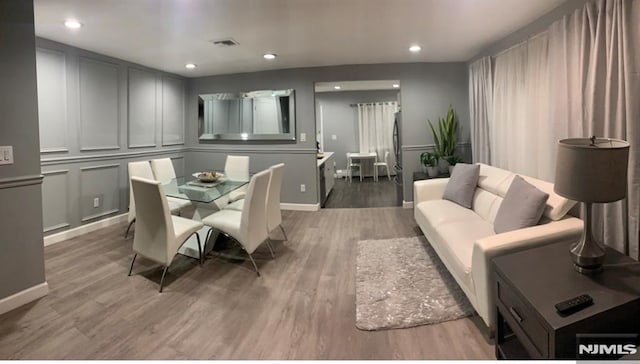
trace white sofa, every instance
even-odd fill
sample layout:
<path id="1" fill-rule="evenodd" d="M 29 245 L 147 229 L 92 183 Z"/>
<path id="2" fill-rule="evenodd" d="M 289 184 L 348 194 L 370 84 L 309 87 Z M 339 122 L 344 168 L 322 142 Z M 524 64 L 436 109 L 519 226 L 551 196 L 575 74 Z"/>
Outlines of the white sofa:
<path id="1" fill-rule="evenodd" d="M 414 182 L 414 215 L 417 223 L 432 246 L 464 292 L 479 315 L 493 332 L 495 317 L 495 304 L 493 300 L 491 277 L 491 261 L 494 257 L 570 238 L 578 239 L 582 233 L 583 225 L 582 220 L 565 215 L 576 203 L 555 194 L 551 183 L 521 175 L 528 182 L 550 195 L 540 225 L 499 234 L 494 233 L 493 223 L 501 203 L 516 173 L 486 165 L 480 163 L 480 175 L 473 199 L 472 209 L 468 209 L 448 200 L 443 200 L 442 196 L 449 179 L 433 179 Z M 567 264 L 571 263 L 567 252 Z"/>

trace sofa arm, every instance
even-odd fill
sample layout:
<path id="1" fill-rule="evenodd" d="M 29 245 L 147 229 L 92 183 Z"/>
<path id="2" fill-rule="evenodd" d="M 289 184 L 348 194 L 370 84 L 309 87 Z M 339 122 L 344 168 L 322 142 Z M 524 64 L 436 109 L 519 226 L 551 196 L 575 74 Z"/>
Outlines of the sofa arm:
<path id="1" fill-rule="evenodd" d="M 583 221 L 573 217 L 566 217 L 564 219 L 495 235 L 479 240 L 474 243 L 472 254 L 472 277 L 478 304 L 478 313 L 491 328 L 495 323 L 495 311 L 493 299 L 493 292 L 491 260 L 495 257 L 524 250 L 531 248 L 561 241 L 567 239 L 579 240 L 583 229 Z M 567 264 L 571 264 L 568 259 Z"/>
<path id="2" fill-rule="evenodd" d="M 442 199 L 443 194 L 447 184 L 450 178 L 433 178 L 435 179 L 422 180 L 414 182 L 414 197 L 413 195 L 414 206 L 423 201 L 431 200 L 435 200 Z"/>

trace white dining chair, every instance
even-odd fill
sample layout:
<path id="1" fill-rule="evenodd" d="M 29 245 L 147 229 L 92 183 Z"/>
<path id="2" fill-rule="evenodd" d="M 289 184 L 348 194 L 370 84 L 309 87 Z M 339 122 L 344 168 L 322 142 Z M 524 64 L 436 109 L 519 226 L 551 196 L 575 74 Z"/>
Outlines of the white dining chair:
<path id="1" fill-rule="evenodd" d="M 280 198 L 281 194 L 283 175 L 285 164 L 281 163 L 268 168 L 271 172 L 268 187 L 266 200 L 267 216 L 267 231 L 270 233 L 279 226 L 287 242 L 289 240 L 282 224 L 281 202 Z M 230 204 L 225 208 L 240 211 L 244 208 L 244 199 L 241 199 Z"/>
<path id="2" fill-rule="evenodd" d="M 134 200 L 137 206 L 136 227 L 133 245 L 134 254 L 128 274 L 130 277 L 134 263 L 138 254 L 164 266 L 159 291 L 162 292 L 166 273 L 178 250 L 191 235 L 196 234 L 199 252 L 199 264 L 203 263 L 203 254 L 199 235 L 197 231 L 204 226 L 201 222 L 171 215 L 168 202 L 160 182 L 155 180 L 136 177 L 132 177 L 131 182 Z"/>
<path id="3" fill-rule="evenodd" d="M 252 254 L 260 244 L 266 241 L 272 257 L 274 256 L 273 250 L 270 243 L 267 230 L 266 205 L 266 198 L 271 171 L 265 170 L 254 175 L 251 179 L 249 183 L 242 211 L 226 209 L 214 213 L 204 218 L 202 222 L 211 228 L 207 235 L 207 241 L 210 234 L 214 229 L 239 243 L 243 249 L 247 252 L 256 272 L 259 277 L 260 275 L 258 268 Z"/>
<path id="4" fill-rule="evenodd" d="M 138 177 L 152 180 L 156 180 L 152 169 L 148 161 L 141 161 L 137 162 L 128 162 L 129 182 L 129 200 L 128 225 L 124 237 L 126 238 L 131 228 L 136 220 L 136 210 L 135 201 L 133 197 L 133 190 L 131 184 L 131 178 Z M 170 197 L 167 197 L 169 208 L 172 213 L 178 213 L 183 209 L 191 205 L 190 200 Z"/>
<path id="5" fill-rule="evenodd" d="M 354 163 L 352 156 L 352 153 L 346 153 L 347 157 L 347 172 L 349 180 L 349 184 L 350 183 L 352 182 L 353 170 L 354 167 L 359 169 L 358 170 L 361 183 L 362 181 L 362 171 L 361 166 L 362 168 L 361 162 Z"/>
<path id="6" fill-rule="evenodd" d="M 227 155 L 224 170 L 225 178 L 235 181 L 249 181 L 249 156 L 239 156 Z M 233 202 L 245 197 L 247 186 L 243 186 L 229 193 L 228 198 L 229 202 Z"/>
<path id="7" fill-rule="evenodd" d="M 374 166 L 374 178 L 376 182 L 379 180 L 379 176 L 378 172 L 379 172 L 378 168 L 383 166 L 386 170 L 387 174 L 389 180 L 391 180 L 390 176 L 389 161 L 390 152 L 389 151 L 385 151 L 384 158 L 382 162 L 375 161 Z"/>
<path id="8" fill-rule="evenodd" d="M 153 179 L 160 181 L 164 185 L 171 183 L 177 184 L 175 170 L 172 162 L 170 158 L 162 158 L 160 159 L 155 159 L 150 161 L 152 171 L 155 178 Z M 192 205 L 187 195 L 181 194 L 182 198 L 179 198 L 168 196 L 169 204 L 171 208 L 178 208 L 178 212 L 182 209 Z"/>
<path id="9" fill-rule="evenodd" d="M 163 158 L 159 159 L 155 159 L 150 161 L 151 167 L 156 180 L 160 181 L 162 184 L 166 184 L 176 178 L 175 170 L 172 162 L 170 158 Z"/>

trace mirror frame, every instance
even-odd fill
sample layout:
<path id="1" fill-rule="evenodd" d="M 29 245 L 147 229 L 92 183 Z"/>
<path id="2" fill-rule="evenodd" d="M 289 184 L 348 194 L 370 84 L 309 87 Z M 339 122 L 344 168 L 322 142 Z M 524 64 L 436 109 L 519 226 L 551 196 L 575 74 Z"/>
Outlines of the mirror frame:
<path id="1" fill-rule="evenodd" d="M 230 141 L 267 141 L 271 140 L 286 141 L 296 141 L 296 120 L 295 93 L 295 89 L 285 89 L 283 90 L 259 90 L 247 92 L 233 93 L 215 93 L 198 95 L 198 139 L 201 141 L 217 141 L 221 140 Z M 253 96 L 262 93 L 276 93 L 280 96 L 289 96 L 289 133 L 260 134 L 240 133 L 233 133 L 203 134 L 204 126 L 204 118 L 202 114 L 204 110 L 204 100 L 201 96 L 208 96 L 215 95 L 222 99 L 236 99 L 253 98 Z"/>

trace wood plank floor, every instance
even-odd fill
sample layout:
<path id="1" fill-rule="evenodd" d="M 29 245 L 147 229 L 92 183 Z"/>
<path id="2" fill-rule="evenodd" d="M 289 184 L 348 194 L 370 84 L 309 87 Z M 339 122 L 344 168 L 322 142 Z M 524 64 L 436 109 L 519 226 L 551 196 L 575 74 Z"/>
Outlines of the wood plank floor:
<path id="1" fill-rule="evenodd" d="M 349 183 L 347 179 L 340 178 L 335 180 L 337 181 L 325 203 L 324 208 L 357 208 L 402 206 L 402 193 L 401 186 L 396 185 L 393 181 L 381 176 L 378 182 L 374 182 L 373 178 L 365 178 L 361 183 L 358 178 L 354 178 L 352 183 Z"/>
<path id="2" fill-rule="evenodd" d="M 355 326 L 355 247 L 358 240 L 414 236 L 420 233 L 409 210 L 398 208 L 371 209 L 328 209 L 317 212 L 284 211 L 284 226 L 291 241 L 281 241 L 280 234 L 273 233 L 277 257 L 273 261 L 264 245 L 254 253 L 263 277 L 258 278 L 251 270 L 250 261 L 237 262 L 210 256 L 202 267 L 189 258 L 178 256 L 170 268 L 164 294 L 157 291 L 161 271 L 148 261 L 138 258 L 132 277 L 126 276 L 131 257 L 132 239 L 121 238 L 126 225 L 114 226 L 45 248 L 47 282 L 50 286 L 49 296 L 0 316 L 0 359 L 493 359 L 493 348 L 471 318 L 415 328 L 372 332 L 358 330 Z"/>

